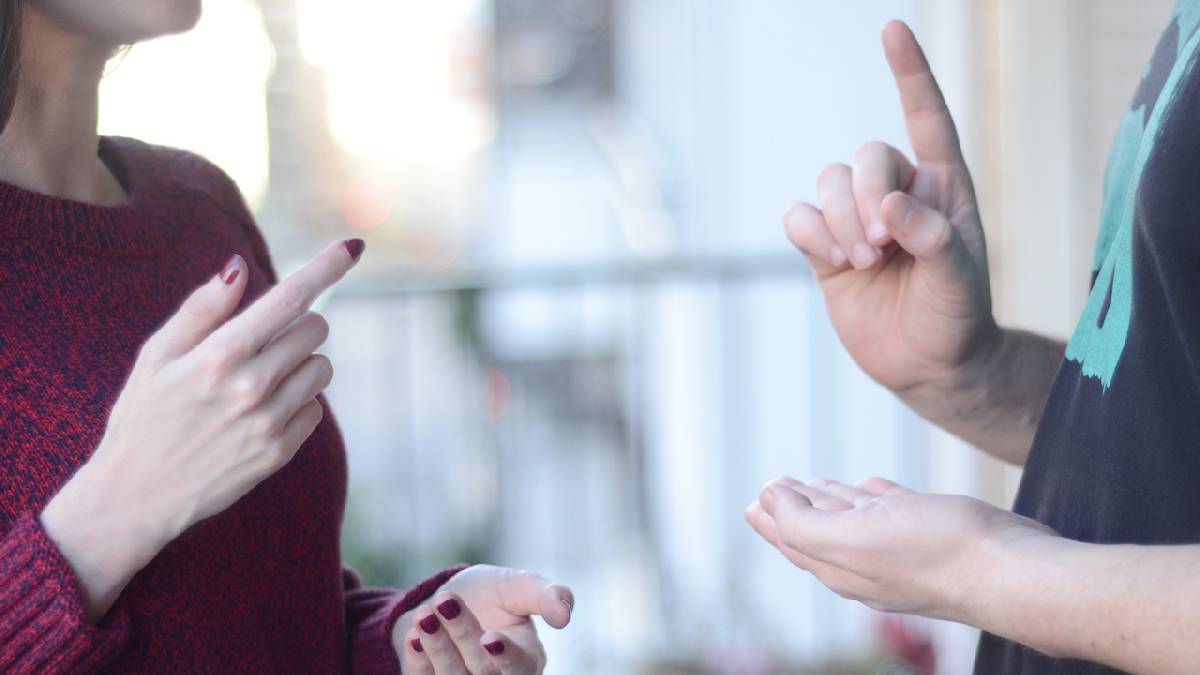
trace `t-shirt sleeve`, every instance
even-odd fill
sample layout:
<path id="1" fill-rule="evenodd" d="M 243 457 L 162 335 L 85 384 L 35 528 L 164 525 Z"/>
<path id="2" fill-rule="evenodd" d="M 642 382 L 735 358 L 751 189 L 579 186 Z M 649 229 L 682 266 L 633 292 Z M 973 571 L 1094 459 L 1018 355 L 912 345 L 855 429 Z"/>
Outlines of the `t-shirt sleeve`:
<path id="1" fill-rule="evenodd" d="M 419 606 L 455 575 L 467 566 L 463 565 L 444 570 L 404 592 L 392 589 L 364 587 L 358 574 L 351 568 L 343 567 L 344 598 L 352 674 L 393 675 L 401 672 L 399 659 L 394 649 L 391 637 L 394 626 L 400 617 Z"/>
<path id="2" fill-rule="evenodd" d="M 35 514 L 27 513 L 18 518 L 0 540 L 0 673 L 90 673 L 98 671 L 124 649 L 131 631 L 128 614 L 120 604 L 116 605 L 99 625 L 93 625 L 87 619 L 82 593 L 74 571 L 42 527 Z"/>

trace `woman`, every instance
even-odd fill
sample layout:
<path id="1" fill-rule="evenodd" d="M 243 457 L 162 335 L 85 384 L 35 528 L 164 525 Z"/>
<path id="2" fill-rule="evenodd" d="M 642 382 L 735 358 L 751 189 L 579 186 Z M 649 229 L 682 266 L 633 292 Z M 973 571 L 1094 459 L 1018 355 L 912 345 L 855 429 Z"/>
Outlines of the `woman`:
<path id="1" fill-rule="evenodd" d="M 444 571 L 406 593 L 366 588 L 339 561 L 339 537 L 346 485 L 344 451 L 337 428 L 320 394 L 333 374 L 328 359 L 313 353 L 328 333 L 323 318 L 307 310 L 313 299 L 352 268 L 364 249 L 361 240 L 338 241 L 278 286 L 263 240 L 234 185 L 220 170 L 192 154 L 96 134 L 97 89 L 106 61 L 120 45 L 192 28 L 199 16 L 199 0 L 0 0 L 0 311 L 5 319 L 0 346 L 0 669 L 6 672 L 281 672 L 382 672 L 526 675 L 542 671 L 545 656 L 529 617 L 537 613 L 557 628 L 571 620 L 571 591 L 528 573 L 481 566 Z"/>

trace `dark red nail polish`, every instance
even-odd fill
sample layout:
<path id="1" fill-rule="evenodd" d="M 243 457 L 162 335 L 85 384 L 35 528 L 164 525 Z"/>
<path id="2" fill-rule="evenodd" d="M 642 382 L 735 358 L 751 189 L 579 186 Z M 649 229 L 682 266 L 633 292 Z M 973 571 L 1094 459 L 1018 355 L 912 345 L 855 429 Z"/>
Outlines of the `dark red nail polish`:
<path id="1" fill-rule="evenodd" d="M 410 640 L 410 644 L 412 648 L 415 652 L 420 653 L 424 651 L 423 647 L 419 639 L 415 638 Z"/>
<path id="2" fill-rule="evenodd" d="M 239 275 L 241 270 L 241 257 L 235 253 L 224 265 L 219 275 L 223 282 L 227 285 L 231 285 L 235 282 Z"/>
<path id="3" fill-rule="evenodd" d="M 484 647 L 491 655 L 496 656 L 503 654 L 505 650 L 505 644 L 501 641 L 496 641 L 488 644 Z"/>
<path id="4" fill-rule="evenodd" d="M 447 620 L 452 620 L 458 617 L 461 612 L 461 606 L 457 600 L 453 599 L 449 599 L 437 606 L 437 608 L 439 613 Z"/>
<path id="5" fill-rule="evenodd" d="M 419 625 L 424 632 L 431 635 L 437 632 L 440 626 L 439 622 L 435 616 L 430 615 L 420 620 Z"/>
<path id="6" fill-rule="evenodd" d="M 354 239 L 348 239 L 343 241 L 345 248 L 355 261 L 359 259 L 365 248 L 365 242 L 361 239 L 356 238 Z"/>

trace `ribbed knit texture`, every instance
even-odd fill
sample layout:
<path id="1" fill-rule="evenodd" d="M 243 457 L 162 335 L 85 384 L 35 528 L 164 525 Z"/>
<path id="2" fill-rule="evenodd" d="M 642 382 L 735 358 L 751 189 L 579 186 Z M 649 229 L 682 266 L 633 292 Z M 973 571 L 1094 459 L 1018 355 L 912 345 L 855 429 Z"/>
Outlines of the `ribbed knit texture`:
<path id="1" fill-rule="evenodd" d="M 389 637 L 396 618 L 425 600 L 458 569 L 445 571 L 407 593 L 362 587 L 356 574 L 340 565 L 339 543 L 346 488 L 345 450 L 331 411 L 292 461 L 224 512 L 197 524 L 169 545 L 133 579 L 99 626 L 87 622 L 77 578 L 36 517 L 47 502 L 89 457 L 102 436 L 107 416 L 145 339 L 170 316 L 190 291 L 211 277 L 233 253 L 240 253 L 248 263 L 249 283 L 243 307 L 276 282 L 265 244 L 235 186 L 221 170 L 190 153 L 112 137 L 101 140 L 100 155 L 124 186 L 129 198 L 121 206 L 105 207 L 45 196 L 0 181 L 0 434 L 0 672 L 255 672 L 400 672 Z"/>

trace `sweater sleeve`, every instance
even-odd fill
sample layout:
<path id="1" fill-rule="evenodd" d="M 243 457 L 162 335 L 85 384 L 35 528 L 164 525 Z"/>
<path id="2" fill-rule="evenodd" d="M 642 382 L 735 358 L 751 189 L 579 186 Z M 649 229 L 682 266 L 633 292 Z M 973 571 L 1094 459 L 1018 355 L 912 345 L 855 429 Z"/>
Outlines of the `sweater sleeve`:
<path id="1" fill-rule="evenodd" d="M 83 598 L 74 571 L 44 530 L 36 515 L 26 513 L 17 519 L 0 540 L 0 673 L 88 673 L 98 671 L 124 648 L 129 638 L 130 624 L 128 615 L 118 602 L 100 625 L 93 625 L 87 619 Z"/>
<path id="2" fill-rule="evenodd" d="M 358 574 L 351 568 L 343 567 L 345 610 L 350 649 L 351 672 L 357 675 L 394 675 L 401 672 L 400 663 L 393 646 L 391 636 L 394 626 L 400 617 L 417 607 L 431 596 L 454 575 L 467 567 L 463 565 L 442 571 L 405 592 L 400 592 L 393 589 L 364 587 Z"/>

